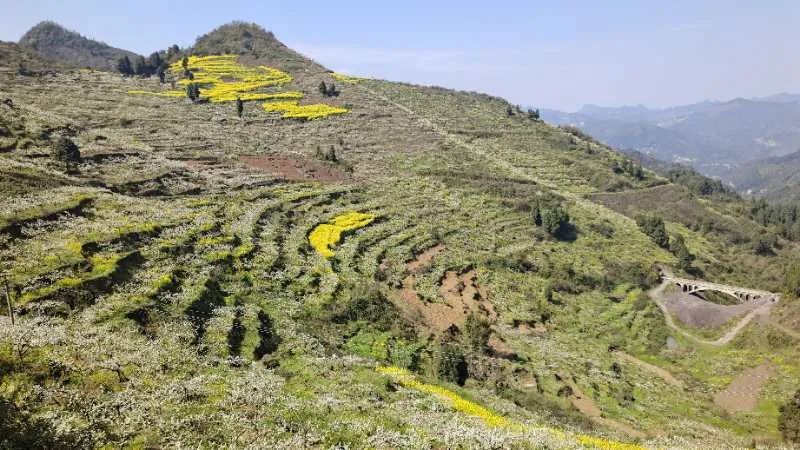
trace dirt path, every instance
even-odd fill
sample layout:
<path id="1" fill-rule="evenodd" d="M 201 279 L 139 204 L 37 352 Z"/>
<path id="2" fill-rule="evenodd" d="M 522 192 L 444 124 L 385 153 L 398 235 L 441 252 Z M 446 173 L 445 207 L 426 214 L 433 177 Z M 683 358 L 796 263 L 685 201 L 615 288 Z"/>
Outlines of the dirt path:
<path id="1" fill-rule="evenodd" d="M 676 378 L 668 371 L 662 368 L 646 362 L 624 352 L 616 350 L 615 355 L 624 360 L 641 368 L 646 371 L 656 375 L 669 384 L 682 389 L 684 386 L 682 382 Z"/>
<path id="2" fill-rule="evenodd" d="M 754 368 L 748 369 L 744 371 L 732 381 L 726 389 L 717 393 L 714 397 L 714 403 L 728 412 L 732 413 L 746 411 L 751 411 L 757 406 L 763 386 L 767 383 L 775 368 L 772 363 L 768 361 Z"/>
<path id="3" fill-rule="evenodd" d="M 664 291 L 670 283 L 665 280 L 657 287 L 649 291 L 648 294 L 656 303 L 662 311 L 665 317 L 665 322 L 670 328 L 684 336 L 698 343 L 707 345 L 718 346 L 722 346 L 731 342 L 755 317 L 769 314 L 771 304 L 765 304 L 749 312 L 733 327 L 722 336 L 715 340 L 707 340 L 699 338 L 679 327 L 675 322 L 669 310 L 664 302 Z"/>

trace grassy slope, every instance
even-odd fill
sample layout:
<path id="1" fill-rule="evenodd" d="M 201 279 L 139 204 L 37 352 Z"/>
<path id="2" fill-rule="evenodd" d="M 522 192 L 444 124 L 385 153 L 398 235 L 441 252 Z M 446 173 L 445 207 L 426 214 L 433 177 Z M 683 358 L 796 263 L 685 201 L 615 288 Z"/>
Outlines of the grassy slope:
<path id="1" fill-rule="evenodd" d="M 686 193 L 651 174 L 641 181 L 612 172 L 617 153 L 522 116 L 507 117 L 505 101 L 481 95 L 372 80 L 340 85 L 339 98 L 321 98 L 316 85 L 334 80 L 319 66 L 281 67 L 282 58 L 260 60 L 290 71 L 296 78 L 288 88 L 306 92 L 306 101 L 350 106 L 350 114 L 312 122 L 283 121 L 248 103 L 243 121 L 236 118 L 233 105 L 192 105 L 179 100 L 126 95 L 128 89 L 154 89 L 158 81 L 126 79 L 100 72 L 72 72 L 39 79 L 8 77 L 0 89 L 17 107 L 2 114 L 22 121 L 32 137 L 59 127 L 72 129 L 86 159 L 75 174 L 44 157 L 46 140 L 2 154 L 3 176 L 35 181 L 8 184 L 10 200 L 0 210 L 4 223 L 24 222 L 23 233 L 0 244 L 4 271 L 22 291 L 24 335 L 4 325 L 2 394 L 36 414 L 57 410 L 57 424 L 96 443 L 257 443 L 287 446 L 343 444 L 382 446 L 528 445 L 575 446 L 576 439 L 485 427 L 478 419 L 441 407 L 434 397 L 398 387 L 373 371 L 374 364 L 408 364 L 407 352 L 418 354 L 420 374 L 427 375 L 428 353 L 437 349 L 413 320 L 404 327 L 382 327 L 368 321 L 332 321 L 331 312 L 359 297 L 365 283 L 392 299 L 405 262 L 421 250 L 441 242 L 447 248 L 416 281 L 420 296 L 438 302 L 438 284 L 447 270 L 475 268 L 499 316 L 493 330 L 518 357 L 512 360 L 480 354 L 469 357 L 471 377 L 464 388 L 444 384 L 517 421 L 572 430 L 592 428 L 562 396 L 565 375 L 597 403 L 605 416 L 649 434 L 648 444 L 684 446 L 745 442 L 750 434 L 774 436 L 777 405 L 789 395 L 798 370 L 791 343 L 767 328 L 752 327 L 728 349 L 702 349 L 677 336 L 678 350 L 664 348 L 668 332 L 655 305 L 637 300 L 639 291 L 627 273 L 674 261 L 670 254 L 652 244 L 631 219 L 638 212 L 661 208 L 647 200 L 653 189 L 672 189 L 679 198 Z M 744 257 L 748 243 L 731 244 L 731 233 L 751 236 L 760 230 L 737 214 L 737 205 L 687 199 L 729 228 L 691 231 L 693 217 L 677 209 L 659 209 L 699 256 L 699 265 L 711 278 L 769 288 L 776 282 L 777 267 L 794 248 L 788 242 L 777 258 Z M 341 184 L 285 183 L 239 164 L 237 155 L 270 153 L 313 158 L 317 147 L 333 147 L 353 170 L 353 178 Z M 743 368 L 754 364 L 771 357 L 781 366 L 757 413 L 730 416 L 714 408 L 709 399 Z M 380 220 L 345 239 L 330 261 L 316 255 L 305 240 L 312 227 L 348 210 L 370 211 Z M 569 210 L 576 233 L 573 241 L 554 240 L 533 225 L 525 206 L 544 196 L 560 198 Z M 688 385 L 682 392 L 629 363 L 614 371 L 613 345 L 669 370 Z M 543 322 L 547 334 L 522 333 L 519 321 Z M 94 199 L 86 209 L 66 214 L 78 195 Z M 15 354 L 11 339 L 34 342 L 24 355 Z M 184 163 L 189 158 L 213 158 L 217 164 L 207 167 Z M 628 196 L 620 208 L 606 200 L 610 196 Z M 546 285 L 554 289 L 552 302 L 543 298 Z M 33 396 L 34 385 L 44 386 L 45 395 Z M 29 221 L 32 210 L 47 220 Z M 592 195 L 610 189 L 631 192 Z"/>

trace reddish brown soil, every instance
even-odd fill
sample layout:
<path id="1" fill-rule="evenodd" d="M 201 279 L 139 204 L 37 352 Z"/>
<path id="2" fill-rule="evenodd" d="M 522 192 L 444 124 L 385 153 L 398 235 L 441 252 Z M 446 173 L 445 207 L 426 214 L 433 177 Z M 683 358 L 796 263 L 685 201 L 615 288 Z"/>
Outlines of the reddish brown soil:
<path id="1" fill-rule="evenodd" d="M 416 275 L 429 266 L 434 257 L 444 251 L 444 247 L 440 245 L 428 249 L 418 255 L 406 264 L 406 270 L 408 274 L 403 280 L 402 286 L 398 293 L 399 299 L 398 306 L 405 316 L 411 320 L 421 324 L 437 333 L 443 332 L 454 325 L 462 326 L 468 314 L 474 312 L 488 318 L 493 322 L 496 318 L 496 314 L 492 306 L 488 301 L 488 291 L 476 282 L 477 274 L 474 269 L 460 274 L 454 271 L 446 272 L 439 290 L 439 294 L 445 302 L 431 302 L 423 301 L 416 292 Z M 498 352 L 505 349 L 497 348 Z"/>
<path id="2" fill-rule="evenodd" d="M 752 411 L 757 405 L 759 400 L 762 387 L 766 384 L 772 374 L 774 367 L 771 362 L 766 362 L 754 368 L 748 369 L 742 372 L 738 377 L 734 379 L 726 389 L 717 393 L 714 397 L 714 403 L 729 412 Z"/>
<path id="3" fill-rule="evenodd" d="M 406 270 L 410 273 L 418 273 L 429 266 L 434 257 L 441 253 L 446 248 L 442 245 L 437 245 L 420 253 L 417 257 L 406 264 Z"/>
<path id="4" fill-rule="evenodd" d="M 336 182 L 345 180 L 349 178 L 346 172 L 340 169 L 330 166 L 323 162 L 299 157 L 293 157 L 274 155 L 251 155 L 249 156 L 241 156 L 240 160 L 245 163 L 248 167 L 264 171 L 281 179 L 292 181 L 301 181 L 314 180 L 324 182 Z"/>

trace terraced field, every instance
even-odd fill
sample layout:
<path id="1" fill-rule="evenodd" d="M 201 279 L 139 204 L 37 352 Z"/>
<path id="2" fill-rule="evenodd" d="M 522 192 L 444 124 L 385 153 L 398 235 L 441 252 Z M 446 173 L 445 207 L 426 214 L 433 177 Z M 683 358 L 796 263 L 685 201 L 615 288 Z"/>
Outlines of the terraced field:
<path id="1" fill-rule="evenodd" d="M 358 447 L 705 448 L 748 445 L 754 438 L 780 445 L 775 420 L 800 373 L 792 335 L 753 323 L 729 347 L 709 348 L 670 332 L 658 307 L 644 293 L 657 282 L 655 264 L 675 265 L 674 254 L 658 246 L 636 226 L 632 197 L 651 198 L 653 190 L 670 190 L 679 204 L 686 190 L 648 172 L 638 178 L 617 170 L 623 157 L 600 144 L 517 113 L 508 116 L 506 101 L 484 95 L 340 76 L 295 56 L 237 58 L 241 65 L 276 67 L 292 76 L 280 88 L 303 93 L 303 102 L 329 104 L 348 112 L 299 121 L 248 103 L 241 119 L 230 102 L 193 103 L 174 97 L 128 94 L 132 91 L 169 91 L 157 81 L 92 71 L 65 71 L 39 77 L 3 76 L 0 93 L 3 128 L 13 129 L 14 147 L 0 153 L 0 185 L 7 198 L 0 207 L 0 266 L 14 306 L 0 310 L 0 386 L 3 410 L 17 410 L 18 430 L 41 428 L 41 442 L 77 447 L 110 446 Z M 702 270 L 771 290 L 775 275 L 744 273 L 743 267 L 772 269 L 791 257 L 797 244 L 785 241 L 773 258 L 734 258 L 762 228 L 735 212 L 743 206 L 699 200 L 695 205 L 729 225 L 725 230 L 690 228 L 680 211 L 666 218 L 670 233 L 683 233 Z M 714 396 L 766 357 L 774 364 L 750 412 L 729 412 L 714 406 Z M 67 136 L 79 146 L 82 160 L 71 165 L 52 159 L 51 149 L 57 136 Z M 557 233 L 536 222 L 534 208 L 550 211 L 556 205 L 568 212 L 569 221 Z M 338 97 L 321 97 L 319 82 L 339 82 Z M 710 247 L 734 232 L 742 239 L 722 250 Z"/>

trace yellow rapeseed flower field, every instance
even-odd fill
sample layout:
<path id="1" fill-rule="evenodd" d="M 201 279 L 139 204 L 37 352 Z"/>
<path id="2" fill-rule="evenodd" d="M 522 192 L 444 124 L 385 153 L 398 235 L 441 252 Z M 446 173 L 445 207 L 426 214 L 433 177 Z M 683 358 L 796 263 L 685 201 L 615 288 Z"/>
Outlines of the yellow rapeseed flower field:
<path id="1" fill-rule="evenodd" d="M 560 438 L 567 438 L 568 436 L 564 431 L 551 427 L 531 427 L 499 415 L 487 408 L 464 398 L 455 392 L 440 386 L 424 383 L 418 380 L 412 373 L 405 369 L 392 366 L 384 366 L 376 369 L 379 373 L 390 376 L 393 380 L 405 387 L 429 394 L 449 403 L 455 410 L 480 419 L 489 426 L 493 427 L 522 432 L 527 431 L 546 431 Z M 634 444 L 625 443 L 588 435 L 581 434 L 573 437 L 577 442 L 585 447 L 606 450 L 644 450 L 644 447 Z"/>
<path id="2" fill-rule="evenodd" d="M 335 256 L 330 247 L 337 244 L 341 239 L 341 235 L 345 232 L 366 226 L 374 220 L 375 216 L 370 214 L 355 212 L 349 212 L 338 216 L 327 223 L 318 225 L 309 235 L 309 244 L 323 256 L 327 258 Z"/>
<path id="3" fill-rule="evenodd" d="M 298 118 L 310 120 L 348 112 L 347 109 L 324 104 L 300 105 L 298 101 L 305 96 L 299 91 L 291 91 L 273 93 L 253 91 L 270 87 L 280 86 L 292 81 L 291 75 L 278 69 L 262 66 L 250 67 L 237 63 L 237 55 L 213 55 L 209 56 L 189 56 L 187 67 L 191 70 L 192 78 L 184 77 L 177 82 L 184 86 L 195 83 L 201 86 L 201 97 L 213 103 L 231 102 L 240 99 L 244 101 L 275 101 L 269 103 L 265 103 L 263 109 L 269 112 L 281 112 L 283 118 Z M 161 96 L 175 98 L 183 98 L 186 94 L 182 88 L 156 92 L 140 90 L 130 90 L 128 94 Z M 182 76 L 184 70 L 182 61 L 178 61 L 170 65 L 169 70 L 174 76 Z"/>

